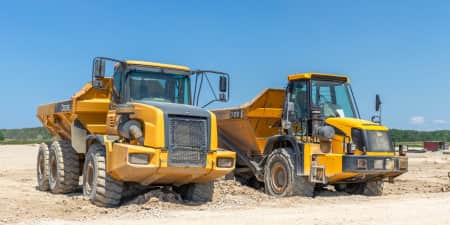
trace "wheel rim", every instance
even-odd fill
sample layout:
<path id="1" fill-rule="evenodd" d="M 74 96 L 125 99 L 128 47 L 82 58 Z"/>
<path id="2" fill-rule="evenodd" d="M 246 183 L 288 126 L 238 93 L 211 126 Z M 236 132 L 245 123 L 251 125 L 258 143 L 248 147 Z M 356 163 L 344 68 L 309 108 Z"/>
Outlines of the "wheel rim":
<path id="1" fill-rule="evenodd" d="M 273 163 L 271 177 L 271 182 L 274 192 L 276 192 L 278 194 L 282 194 L 285 190 L 287 186 L 288 180 L 287 172 L 285 167 L 279 162 Z"/>
<path id="2" fill-rule="evenodd" d="M 86 178 L 86 182 L 85 189 L 87 194 L 90 194 L 92 191 L 94 183 L 94 166 L 92 160 L 89 160 L 89 161 L 86 168 L 86 175 L 85 173 Z"/>
<path id="3" fill-rule="evenodd" d="M 45 164 L 45 160 L 43 156 L 43 153 L 41 152 L 39 153 L 38 162 L 38 178 L 39 180 L 43 180 L 44 176 Z"/>
<path id="4" fill-rule="evenodd" d="M 56 158 L 54 154 L 51 154 L 50 157 L 50 174 L 49 179 L 51 183 L 54 183 L 56 180 L 58 171 L 57 173 L 57 162 Z"/>

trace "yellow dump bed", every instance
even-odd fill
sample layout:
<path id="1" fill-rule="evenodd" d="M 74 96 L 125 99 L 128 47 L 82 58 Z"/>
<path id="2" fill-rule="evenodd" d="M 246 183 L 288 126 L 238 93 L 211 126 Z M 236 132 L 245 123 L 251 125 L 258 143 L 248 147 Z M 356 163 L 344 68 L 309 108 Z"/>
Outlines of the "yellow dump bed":
<path id="1" fill-rule="evenodd" d="M 222 109 L 212 111 L 216 114 L 219 134 L 219 146 L 223 148 L 229 148 L 233 149 L 237 148 L 248 156 L 255 156 L 262 155 L 267 138 L 272 136 L 278 134 L 281 126 L 281 117 L 283 106 L 285 93 L 283 89 L 266 89 L 252 100 L 238 107 Z"/>
<path id="2" fill-rule="evenodd" d="M 111 82 L 111 78 L 103 78 L 103 89 L 96 89 L 92 88 L 92 84 L 89 82 L 77 93 L 69 100 L 39 106 L 37 110 L 37 117 L 53 136 L 65 139 L 70 139 L 71 135 L 71 126 L 74 120 L 78 120 L 84 128 L 93 134 L 106 134 L 106 118 L 109 108 L 111 96 L 110 94 Z"/>

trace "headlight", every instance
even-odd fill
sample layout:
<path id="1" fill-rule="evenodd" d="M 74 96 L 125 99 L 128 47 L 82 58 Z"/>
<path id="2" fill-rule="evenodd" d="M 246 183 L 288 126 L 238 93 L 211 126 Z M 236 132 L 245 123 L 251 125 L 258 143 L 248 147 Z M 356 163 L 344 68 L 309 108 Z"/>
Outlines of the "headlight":
<path id="1" fill-rule="evenodd" d="M 129 163 L 134 164 L 146 165 L 149 164 L 150 160 L 150 156 L 149 154 L 137 153 L 131 153 L 128 155 L 128 159 Z"/>
<path id="2" fill-rule="evenodd" d="M 384 169 L 383 166 L 384 160 L 382 159 L 378 159 L 374 160 L 374 169 L 382 170 Z"/>
<path id="3" fill-rule="evenodd" d="M 357 162 L 357 168 L 360 169 L 367 169 L 367 160 L 365 159 L 358 159 Z"/>
<path id="4" fill-rule="evenodd" d="M 394 170 L 395 168 L 395 161 L 391 159 L 386 159 L 386 170 Z"/>
<path id="5" fill-rule="evenodd" d="M 235 161 L 231 158 L 218 158 L 217 161 L 217 167 L 228 168 L 234 167 L 233 166 L 233 161 Z"/>
<path id="6" fill-rule="evenodd" d="M 363 131 L 360 129 L 356 128 L 352 128 L 351 133 L 352 142 L 355 146 L 355 148 L 360 150 L 363 151 L 364 145 Z"/>

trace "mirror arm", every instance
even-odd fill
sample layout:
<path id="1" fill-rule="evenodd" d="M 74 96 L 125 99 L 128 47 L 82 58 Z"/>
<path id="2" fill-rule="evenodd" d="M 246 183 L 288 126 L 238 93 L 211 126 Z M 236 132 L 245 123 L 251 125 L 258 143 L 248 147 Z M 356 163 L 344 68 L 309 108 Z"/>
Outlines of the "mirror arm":
<path id="1" fill-rule="evenodd" d="M 228 73 L 212 70 L 193 70 L 195 71 L 191 71 L 191 75 L 196 75 L 194 86 L 193 97 L 192 96 L 193 101 L 192 104 L 196 106 L 198 106 L 199 105 L 200 93 L 203 86 L 203 81 L 205 78 L 207 83 L 208 81 L 208 85 L 210 89 L 213 93 L 215 99 L 202 106 L 202 108 L 207 106 L 214 102 L 218 101 L 227 102 L 229 99 L 230 94 L 229 75 Z M 217 94 L 212 86 L 211 82 L 207 75 L 205 74 L 210 73 L 216 75 L 225 76 L 228 82 L 227 84 L 226 97 L 227 98 L 222 98 L 222 96 L 223 92 L 220 92 L 219 99 L 217 95 Z M 200 78 L 198 77 L 201 76 Z"/>
<path id="2" fill-rule="evenodd" d="M 205 79 L 206 79 L 211 90 L 213 94 L 215 99 L 218 99 L 215 90 L 214 92 L 214 88 L 213 88 L 211 83 L 208 77 L 206 75 Z"/>
<path id="3" fill-rule="evenodd" d="M 125 61 L 119 60 L 113 58 L 105 57 L 96 57 L 93 59 L 92 68 L 92 78 L 94 78 L 95 74 L 94 75 L 95 67 L 95 61 L 98 60 L 103 60 L 116 62 L 120 63 L 125 64 Z"/>
<path id="4" fill-rule="evenodd" d="M 102 60 L 105 65 L 105 63 L 105 61 L 110 61 L 120 63 L 124 65 L 126 62 L 121 60 L 113 59 L 115 58 L 103 57 L 94 57 L 93 61 L 92 62 L 92 78 L 91 76 L 92 81 L 91 82 L 93 87 L 96 87 L 98 83 L 96 82 L 102 82 L 100 78 L 99 80 L 96 75 L 96 62 L 100 61 L 100 64 Z M 105 67 L 107 66 L 103 65 L 103 76 L 106 71 Z M 100 86 L 99 88 L 101 88 Z"/>
<path id="5" fill-rule="evenodd" d="M 201 107 L 202 108 L 204 108 L 214 102 L 219 101 L 217 100 L 211 100 L 211 101 Z"/>

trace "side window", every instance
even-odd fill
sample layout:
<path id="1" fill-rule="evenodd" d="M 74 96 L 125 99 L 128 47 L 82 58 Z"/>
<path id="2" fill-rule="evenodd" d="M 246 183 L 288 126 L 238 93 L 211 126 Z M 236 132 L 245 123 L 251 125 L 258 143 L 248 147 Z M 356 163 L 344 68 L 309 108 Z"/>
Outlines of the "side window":
<path id="1" fill-rule="evenodd" d="M 121 91 L 121 81 L 122 77 L 120 72 L 116 71 L 113 76 L 113 83 L 114 87 L 113 88 L 115 89 L 116 93 L 120 95 Z M 111 96 L 113 96 L 113 100 L 115 101 L 119 100 L 117 98 L 116 100 L 114 95 Z"/>
<path id="2" fill-rule="evenodd" d="M 298 80 L 300 81 L 294 81 L 292 84 L 292 91 L 290 97 L 290 102 L 293 102 L 294 104 L 296 116 L 298 118 L 302 118 L 307 116 L 308 112 L 308 95 L 307 82 L 303 80 Z"/>
<path id="3" fill-rule="evenodd" d="M 343 112 L 343 117 L 345 116 L 354 117 L 354 113 L 352 108 L 351 101 L 348 99 L 351 99 L 351 95 L 350 97 L 347 87 L 348 86 L 341 85 L 340 86 L 336 86 L 335 90 L 336 94 L 335 93 L 336 102 L 335 104 L 342 108 Z"/>
<path id="4" fill-rule="evenodd" d="M 320 85 L 320 83 L 318 82 L 313 81 L 312 86 L 312 101 L 314 105 L 318 106 L 322 104 L 330 102 L 331 103 L 333 102 L 333 98 L 331 90 L 331 87 L 329 86 Z"/>

